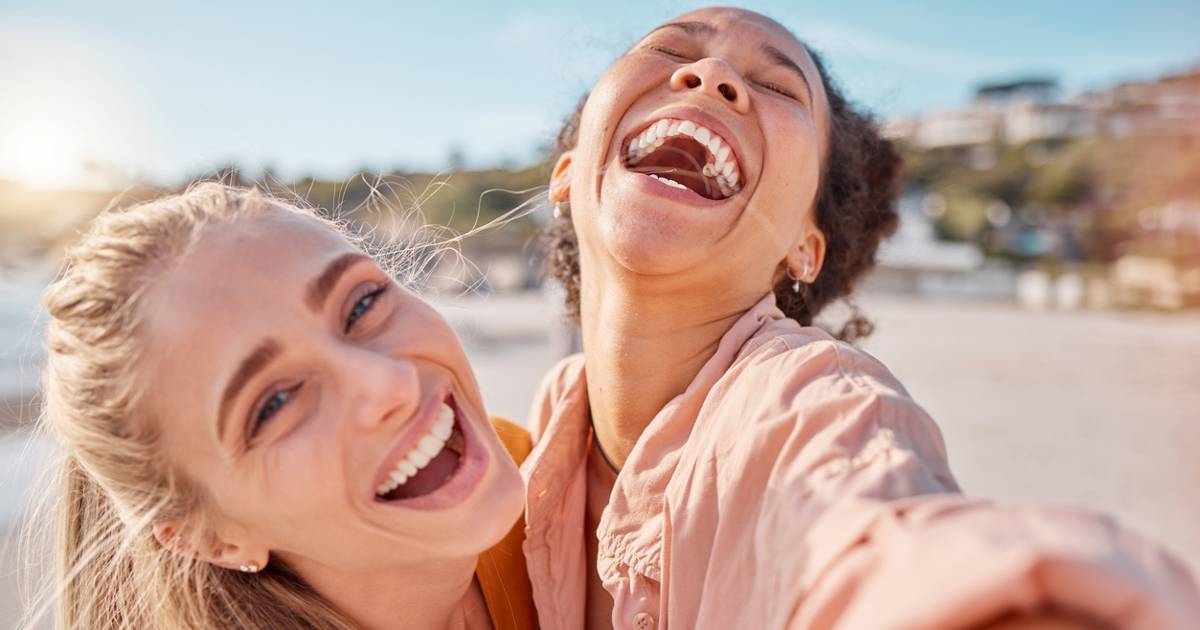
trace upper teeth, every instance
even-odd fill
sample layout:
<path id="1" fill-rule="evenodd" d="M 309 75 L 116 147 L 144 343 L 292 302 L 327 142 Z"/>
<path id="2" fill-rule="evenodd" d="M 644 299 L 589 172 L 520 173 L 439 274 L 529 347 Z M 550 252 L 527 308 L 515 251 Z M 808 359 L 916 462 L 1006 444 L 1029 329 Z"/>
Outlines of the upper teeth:
<path id="1" fill-rule="evenodd" d="M 387 479 L 377 487 L 376 494 L 382 496 L 404 484 L 441 452 L 452 433 L 454 422 L 454 413 L 451 407 L 444 403 L 439 410 L 438 417 L 431 427 L 428 433 L 422 437 L 414 448 L 403 458 L 396 465 Z"/>
<path id="2" fill-rule="evenodd" d="M 661 146 L 668 138 L 678 135 L 689 136 L 707 148 L 708 158 L 701 171 L 704 176 L 714 179 L 724 196 L 728 197 L 740 189 L 739 183 L 740 169 L 729 145 L 714 131 L 688 120 L 662 119 L 650 125 L 640 134 L 636 136 L 630 141 L 626 151 L 626 163 L 631 166 L 635 165 Z M 682 187 L 679 183 L 662 177 L 655 178 Z"/>

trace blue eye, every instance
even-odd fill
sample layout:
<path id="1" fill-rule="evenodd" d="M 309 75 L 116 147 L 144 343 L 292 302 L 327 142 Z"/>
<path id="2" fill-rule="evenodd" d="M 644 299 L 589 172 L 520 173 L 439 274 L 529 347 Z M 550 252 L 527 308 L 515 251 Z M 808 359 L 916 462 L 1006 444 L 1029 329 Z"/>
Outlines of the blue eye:
<path id="1" fill-rule="evenodd" d="M 300 386 L 298 385 L 290 389 L 277 392 L 270 396 L 261 407 L 255 415 L 254 424 L 252 429 L 252 433 L 256 433 L 259 428 L 266 422 L 272 418 L 290 399 L 296 392 Z"/>
<path id="2" fill-rule="evenodd" d="M 386 285 L 372 291 L 360 299 L 356 303 L 347 317 L 344 332 L 349 333 L 356 322 L 364 315 L 370 311 L 377 299 L 386 289 Z"/>

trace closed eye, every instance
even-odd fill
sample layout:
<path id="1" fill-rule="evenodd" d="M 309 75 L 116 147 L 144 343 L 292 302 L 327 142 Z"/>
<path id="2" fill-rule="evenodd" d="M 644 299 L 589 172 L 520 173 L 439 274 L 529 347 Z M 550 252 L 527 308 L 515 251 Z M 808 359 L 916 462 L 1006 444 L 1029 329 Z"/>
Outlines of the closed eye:
<path id="1" fill-rule="evenodd" d="M 680 60 L 692 61 L 692 59 L 677 50 L 667 47 L 655 44 L 651 44 L 646 47 L 651 50 L 652 50 Z"/>
<path id="2" fill-rule="evenodd" d="M 796 99 L 795 94 L 789 90 L 777 84 L 769 82 L 758 82 L 758 85 L 764 89 L 771 91 L 791 99 Z"/>

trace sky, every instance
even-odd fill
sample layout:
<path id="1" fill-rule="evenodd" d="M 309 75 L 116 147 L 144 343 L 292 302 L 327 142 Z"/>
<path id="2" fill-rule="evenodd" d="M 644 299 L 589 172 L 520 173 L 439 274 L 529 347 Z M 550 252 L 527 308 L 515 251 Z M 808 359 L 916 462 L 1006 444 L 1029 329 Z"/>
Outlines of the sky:
<path id="1" fill-rule="evenodd" d="M 562 119 L 611 62 L 650 28 L 703 2 L 645 0 L 598 2 L 262 2 L 64 1 L 0 0 L 0 177 L 38 186 L 95 186 L 136 178 L 168 183 L 236 162 L 251 174 L 267 166 L 283 176 L 343 177 L 353 170 L 442 169 L 456 151 L 473 167 L 529 164 L 540 158 Z M 1056 77 L 1068 93 L 1200 66 L 1200 3 L 1193 0 L 1126 2 L 812 2 L 796 0 L 739 3 L 775 18 L 824 54 L 849 97 L 886 118 L 965 103 L 978 83 L 1032 75 Z"/>

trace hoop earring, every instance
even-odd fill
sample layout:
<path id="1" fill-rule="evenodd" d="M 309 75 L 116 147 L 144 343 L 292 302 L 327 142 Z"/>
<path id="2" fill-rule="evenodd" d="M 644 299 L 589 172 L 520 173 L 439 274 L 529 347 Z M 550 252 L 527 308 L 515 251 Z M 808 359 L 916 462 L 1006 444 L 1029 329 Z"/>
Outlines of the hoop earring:
<path id="1" fill-rule="evenodd" d="M 257 573 L 260 569 L 256 562 L 251 562 L 244 565 L 239 566 L 240 571 L 244 573 Z"/>
<path id="2" fill-rule="evenodd" d="M 787 277 L 793 281 L 792 289 L 794 293 L 799 293 L 801 288 L 802 278 L 807 278 L 810 271 L 810 263 L 806 258 L 802 273 L 800 277 L 797 277 L 792 274 L 790 267 L 786 269 Z"/>
<path id="3" fill-rule="evenodd" d="M 789 267 L 786 272 L 788 278 L 793 281 L 792 289 L 794 293 L 799 293 L 801 286 L 801 279 L 794 276 Z"/>

